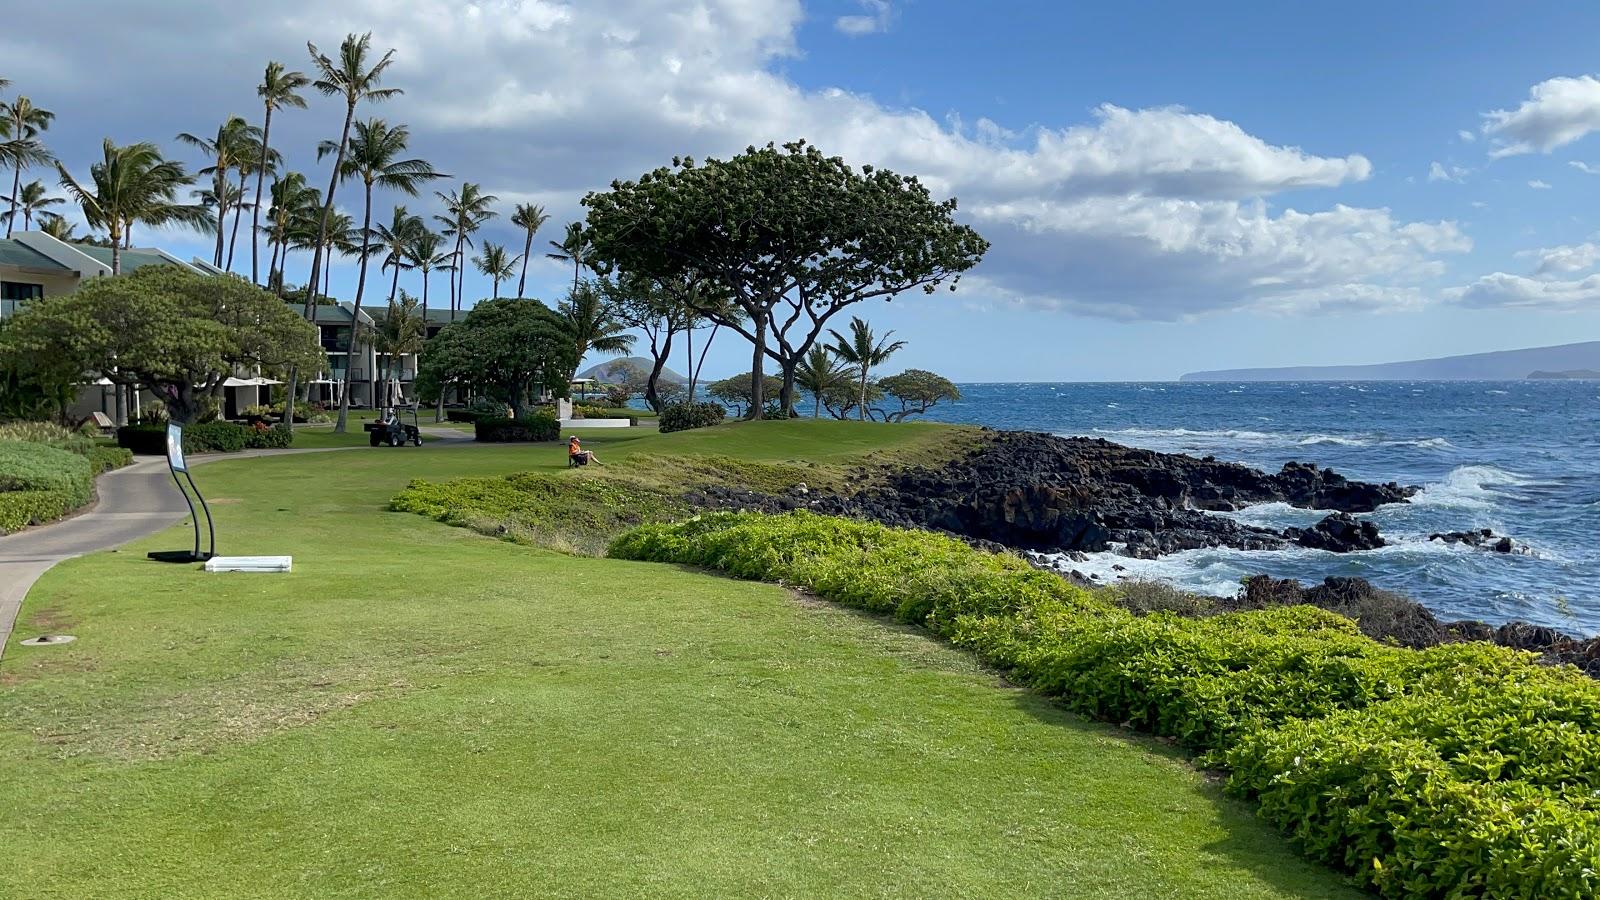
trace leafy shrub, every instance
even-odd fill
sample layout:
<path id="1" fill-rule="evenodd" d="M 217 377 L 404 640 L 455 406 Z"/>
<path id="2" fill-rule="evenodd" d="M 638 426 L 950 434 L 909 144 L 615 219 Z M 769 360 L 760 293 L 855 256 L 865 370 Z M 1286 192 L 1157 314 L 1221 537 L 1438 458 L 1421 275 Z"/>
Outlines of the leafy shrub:
<path id="1" fill-rule="evenodd" d="M 517 419 L 505 418 L 484 418 L 474 422 L 475 440 L 483 442 L 533 442 L 554 441 L 560 437 L 560 423 L 555 416 L 547 412 L 537 412 Z"/>
<path id="2" fill-rule="evenodd" d="M 0 533 L 11 532 L 26 526 L 56 519 L 88 503 L 93 494 L 93 473 L 90 462 L 85 456 L 43 444 L 17 441 L 2 441 L 0 445 Z"/>
<path id="3" fill-rule="evenodd" d="M 468 423 L 474 423 L 482 416 L 478 413 L 470 410 L 460 409 L 449 409 L 445 411 L 446 420 L 451 422 Z M 503 411 L 499 415 L 503 416 Z"/>
<path id="4" fill-rule="evenodd" d="M 240 411 L 241 418 L 252 419 L 267 419 L 275 415 L 281 417 L 282 413 L 281 407 L 275 414 L 271 406 L 260 404 L 255 404 L 246 407 Z"/>
<path id="5" fill-rule="evenodd" d="M 224 421 L 213 421 L 204 423 L 184 426 L 184 453 L 225 452 L 238 452 L 248 447 L 269 446 L 289 446 L 287 428 L 283 438 L 262 438 L 251 428 Z M 117 434 L 118 445 L 138 455 L 164 455 L 166 451 L 166 425 L 140 425 L 119 427 Z M 267 433 L 279 431 L 280 425 Z M 285 443 L 270 443 L 280 439 Z"/>
<path id="6" fill-rule="evenodd" d="M 95 446 L 94 435 L 72 430 L 52 422 L 28 421 L 17 421 L 0 424 L 0 441 L 16 441 L 40 444 L 85 455 Z"/>
<path id="7" fill-rule="evenodd" d="M 574 416 L 578 418 L 593 419 L 628 419 L 631 426 L 637 426 L 639 419 L 637 414 L 622 408 L 580 405 L 574 407 Z"/>
<path id="8" fill-rule="evenodd" d="M 662 408 L 659 419 L 659 431 L 665 433 L 713 426 L 721 423 L 726 414 L 726 408 L 717 403 L 677 403 Z"/>
<path id="9" fill-rule="evenodd" d="M 92 472 L 96 475 L 131 464 L 133 460 L 132 452 L 124 448 L 104 445 L 94 445 L 84 454 L 90 463 Z"/>
<path id="10" fill-rule="evenodd" d="M 220 452 L 236 452 L 245 449 L 252 433 L 250 428 L 223 421 L 212 421 L 186 426 L 182 433 L 185 453 Z"/>
<path id="11" fill-rule="evenodd" d="M 833 600 L 922 624 L 1076 711 L 1170 736 L 1230 773 L 1229 791 L 1258 800 L 1262 815 L 1292 835 L 1308 855 L 1354 872 L 1358 881 L 1388 896 L 1593 897 L 1600 889 L 1600 683 L 1568 667 L 1541 667 L 1532 655 L 1482 643 L 1460 643 L 1415 650 L 1381 644 L 1360 634 L 1352 620 L 1314 607 L 1294 605 L 1190 619 L 1159 611 L 1137 616 L 1005 554 L 987 555 L 948 538 L 798 512 L 775 517 L 749 513 L 704 515 L 677 525 L 647 525 L 622 535 L 611 545 L 612 556 L 689 564 L 806 588 Z M 1161 606 L 1173 598 L 1148 598 L 1134 605 Z"/>
<path id="12" fill-rule="evenodd" d="M 143 423 L 123 426 L 117 429 L 116 435 L 118 446 L 124 448 L 137 455 L 163 455 L 166 451 L 165 424 Z"/>
<path id="13" fill-rule="evenodd" d="M 264 430 L 246 429 L 245 448 L 250 449 L 280 449 L 292 446 L 294 433 L 282 424 L 278 424 Z"/>

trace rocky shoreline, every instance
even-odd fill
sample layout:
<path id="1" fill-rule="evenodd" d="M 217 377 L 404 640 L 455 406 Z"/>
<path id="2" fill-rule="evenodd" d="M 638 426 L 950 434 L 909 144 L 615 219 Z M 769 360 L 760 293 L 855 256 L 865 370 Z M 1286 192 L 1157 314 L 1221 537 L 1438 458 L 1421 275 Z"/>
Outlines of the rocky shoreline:
<path id="1" fill-rule="evenodd" d="M 803 509 L 952 534 L 982 547 L 1020 551 L 1040 565 L 1092 586 L 1105 586 L 1076 575 L 1069 562 L 1073 554 L 1110 551 L 1146 559 L 1184 550 L 1212 547 L 1267 551 L 1297 546 L 1342 553 L 1374 549 L 1386 544 L 1374 523 L 1357 517 L 1386 504 L 1408 502 L 1417 487 L 1355 481 L 1313 464 L 1291 462 L 1272 474 L 1238 464 L 1127 447 L 1099 439 L 1061 437 L 1040 433 L 991 431 L 964 456 L 938 467 L 913 466 L 875 479 L 859 472 L 856 490 L 822 494 L 801 486 L 780 496 L 712 486 L 685 496 L 695 508 L 776 511 Z M 1195 615 L 1306 602 L 1353 617 L 1370 637 L 1413 647 L 1476 639 L 1540 653 L 1550 662 L 1571 662 L 1592 676 L 1600 678 L 1600 639 L 1580 640 L 1549 628 L 1517 622 L 1497 627 L 1474 621 L 1445 622 L 1414 601 L 1373 587 L 1363 579 L 1331 578 L 1313 588 L 1257 575 L 1234 598 L 1188 596 L 1171 611 Z M 1330 513 L 1310 528 L 1272 529 L 1246 525 L 1214 514 L 1272 501 Z M 1434 534 L 1433 540 L 1470 544 L 1489 552 L 1518 552 L 1510 539 L 1477 530 Z"/>

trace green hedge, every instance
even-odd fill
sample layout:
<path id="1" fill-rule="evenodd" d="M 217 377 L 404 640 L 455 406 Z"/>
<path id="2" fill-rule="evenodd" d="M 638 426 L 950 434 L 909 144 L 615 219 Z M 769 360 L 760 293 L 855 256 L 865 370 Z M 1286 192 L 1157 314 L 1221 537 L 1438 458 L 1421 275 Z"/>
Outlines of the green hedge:
<path id="1" fill-rule="evenodd" d="M 213 421 L 184 427 L 184 453 L 237 452 L 247 449 L 285 448 L 293 445 L 292 431 L 280 424 L 262 431 L 229 422 Z M 137 455 L 164 455 L 166 451 L 166 425 L 131 425 L 119 428 L 117 434 L 118 445 Z"/>
<path id="2" fill-rule="evenodd" d="M 638 412 L 625 409 L 582 405 L 575 405 L 573 409 L 574 416 L 585 419 L 627 419 L 631 426 L 637 426 L 639 422 Z"/>
<path id="3" fill-rule="evenodd" d="M 88 503 L 92 496 L 94 471 L 87 457 L 43 444 L 4 440 L 0 445 L 0 533 L 12 532 L 31 524 L 38 524 L 58 518 Z"/>
<path id="4" fill-rule="evenodd" d="M 474 422 L 475 440 L 483 442 L 531 442 L 554 441 L 560 437 L 560 424 L 554 415 L 547 412 L 537 412 L 517 419 L 505 418 L 482 418 Z"/>
<path id="5" fill-rule="evenodd" d="M 659 419 L 659 431 L 666 433 L 712 426 L 721 423 L 726 414 L 726 409 L 719 403 L 677 403 L 662 408 Z"/>
<path id="6" fill-rule="evenodd" d="M 1306 606 L 1185 619 L 1166 613 L 1136 616 L 1008 555 L 989 555 L 942 536 L 796 512 L 780 516 L 720 513 L 673 525 L 645 525 L 612 543 L 612 556 L 695 565 L 809 589 L 827 598 L 921 624 L 1076 711 L 1172 737 L 1230 774 L 1229 791 L 1258 801 L 1261 815 L 1280 826 L 1309 856 L 1353 872 L 1358 882 L 1388 896 L 1593 897 L 1600 893 L 1600 684 L 1569 667 L 1541 667 L 1532 655 L 1480 643 L 1446 645 L 1418 651 L 1381 645 L 1361 635 L 1347 618 Z"/>
<path id="7" fill-rule="evenodd" d="M 445 411 L 446 420 L 451 422 L 464 423 L 474 423 L 481 418 L 492 417 L 476 411 L 464 409 L 449 409 Z"/>

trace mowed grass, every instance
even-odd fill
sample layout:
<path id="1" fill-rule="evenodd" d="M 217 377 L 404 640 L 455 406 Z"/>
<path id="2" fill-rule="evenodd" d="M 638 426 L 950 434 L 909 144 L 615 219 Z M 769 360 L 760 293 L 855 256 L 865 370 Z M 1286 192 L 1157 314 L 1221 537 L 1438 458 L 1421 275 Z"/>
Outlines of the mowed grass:
<path id="1" fill-rule="evenodd" d="M 14 641 L 43 631 L 75 633 L 76 644 L 45 648 L 8 647 L 0 672 L 0 896 L 884 896 L 1347 897 L 1338 878 L 1297 858 L 1283 840 L 1162 745 L 1062 713 L 920 634 L 765 586 L 652 564 L 564 556 L 491 539 L 383 507 L 409 481 L 565 467 L 560 446 L 436 446 L 368 449 L 206 463 L 195 474 L 216 509 L 223 553 L 293 553 L 292 575 L 218 575 L 145 561 L 144 550 L 186 545 L 182 528 L 54 568 L 29 593 Z M 837 465 L 873 452 L 919 454 L 951 441 L 951 431 L 837 423 L 760 423 L 675 435 L 594 433 L 594 449 L 621 471 L 705 453 L 762 463 Z"/>

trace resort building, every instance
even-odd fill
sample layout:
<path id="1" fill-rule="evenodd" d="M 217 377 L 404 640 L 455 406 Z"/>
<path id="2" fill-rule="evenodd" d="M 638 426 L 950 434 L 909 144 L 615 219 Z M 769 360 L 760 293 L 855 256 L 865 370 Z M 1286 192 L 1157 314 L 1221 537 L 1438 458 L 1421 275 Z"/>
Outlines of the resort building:
<path id="1" fill-rule="evenodd" d="M 371 407 L 376 402 L 409 402 L 415 397 L 416 355 L 404 354 L 390 367 L 387 356 L 378 353 L 369 338 L 352 350 L 353 307 L 347 303 L 319 304 L 312 318 L 330 367 L 306 381 L 306 400 L 335 405 L 348 385 L 351 407 Z M 86 279 L 111 275 L 111 248 L 64 242 L 41 232 L 25 231 L 0 240 L 0 320 L 13 315 L 30 301 L 72 292 Z M 267 402 L 273 382 L 254 373 L 241 373 L 223 392 L 221 415 L 228 418 L 238 417 L 246 407 Z M 203 275 L 226 274 L 220 269 L 200 259 L 184 260 L 156 248 L 128 248 L 120 251 L 120 269 L 125 275 L 147 265 L 175 265 Z M 81 418 L 97 411 L 114 416 L 114 387 L 106 383 L 85 384 L 71 412 Z M 429 338 L 450 321 L 450 311 L 430 310 L 427 317 Z M 361 334 L 371 335 L 385 308 L 361 311 Z M 129 409 L 135 412 L 150 396 L 136 397 Z"/>

